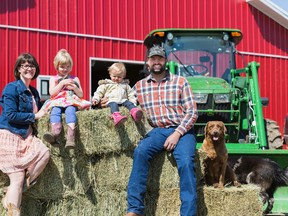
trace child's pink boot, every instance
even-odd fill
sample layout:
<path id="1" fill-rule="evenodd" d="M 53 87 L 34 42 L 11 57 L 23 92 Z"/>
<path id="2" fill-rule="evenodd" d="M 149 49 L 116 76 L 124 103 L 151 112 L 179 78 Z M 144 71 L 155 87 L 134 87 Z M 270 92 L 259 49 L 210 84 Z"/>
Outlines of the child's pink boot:
<path id="1" fill-rule="evenodd" d="M 135 122 L 139 122 L 142 118 L 143 114 L 142 110 L 138 109 L 140 108 L 134 107 L 136 108 L 132 108 L 130 111 L 130 113 L 133 118 Z"/>
<path id="2" fill-rule="evenodd" d="M 43 136 L 43 139 L 47 142 L 51 144 L 51 145 L 55 147 L 59 147 L 58 136 L 60 135 L 62 128 L 62 124 L 60 123 L 52 123 L 51 126 L 51 132 L 45 132 Z"/>
<path id="3" fill-rule="evenodd" d="M 76 129 L 74 125 L 67 125 L 67 138 L 65 146 L 66 149 L 73 149 L 75 146 L 75 133 Z"/>
<path id="4" fill-rule="evenodd" d="M 111 117 L 114 121 L 114 126 L 116 126 L 124 123 L 127 119 L 127 117 L 125 116 L 123 116 L 119 113 L 121 112 L 114 112 L 111 116 Z"/>

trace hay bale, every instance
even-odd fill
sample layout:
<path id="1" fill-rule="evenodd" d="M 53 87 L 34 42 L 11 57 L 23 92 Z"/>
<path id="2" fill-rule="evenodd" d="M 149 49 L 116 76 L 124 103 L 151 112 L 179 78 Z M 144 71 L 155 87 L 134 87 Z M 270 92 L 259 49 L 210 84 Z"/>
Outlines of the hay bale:
<path id="1" fill-rule="evenodd" d="M 132 166 L 133 159 L 132 158 L 132 152 L 127 152 L 120 154 L 114 154 L 106 155 L 102 157 L 97 161 L 95 170 L 96 182 L 97 188 L 101 188 L 107 190 L 126 190 Z M 152 193 L 160 189 L 171 188 L 177 188 L 179 184 L 179 179 L 175 163 L 166 152 L 161 154 L 157 157 L 152 160 L 148 178 L 148 182 L 147 186 Z M 105 169 L 105 175 L 102 174 Z"/>
<path id="2" fill-rule="evenodd" d="M 0 189 L 3 188 L 5 187 L 3 186 L 7 186 L 7 183 L 9 180 L 8 176 L 3 173 L 0 171 Z M 3 193 L 1 189 L 0 192 L 1 195 Z"/>
<path id="3" fill-rule="evenodd" d="M 196 160 L 198 165 L 197 178 L 198 185 L 197 189 L 198 199 L 199 200 L 197 208 L 198 215 L 216 216 L 229 215 L 241 216 L 246 215 L 253 216 L 262 215 L 263 205 L 259 198 L 260 188 L 254 185 L 242 185 L 241 187 L 237 187 L 231 186 L 231 182 L 227 182 L 227 184 L 223 190 L 209 186 L 209 187 L 204 185 L 205 165 L 204 161 L 207 159 L 207 154 L 202 151 L 197 151 Z"/>
<path id="4" fill-rule="evenodd" d="M 137 124 L 133 121 L 127 108 L 120 108 L 121 113 L 126 115 L 129 118 L 125 124 L 118 127 L 114 127 L 113 122 L 110 118 L 110 110 L 108 109 L 93 110 L 77 112 L 77 120 L 78 118 L 76 133 L 76 145 L 75 154 L 77 158 L 81 155 L 106 154 L 116 152 L 129 151 L 133 150 L 137 144 L 140 138 L 146 134 L 147 128 L 149 128 L 148 124 L 145 119 Z M 61 149 L 53 148 L 51 153 L 65 157 L 69 156 L 65 150 L 64 147 L 66 141 L 65 137 L 67 129 L 66 123 L 63 123 L 64 130 L 61 134 L 60 139 Z M 45 132 L 50 130 L 49 117 L 46 117 L 38 121 L 38 137 L 42 137 Z M 65 116 L 63 113 L 62 118 L 62 122 L 65 122 Z"/>
<path id="5" fill-rule="evenodd" d="M 95 186 L 96 173 L 94 163 L 90 157 L 85 156 L 77 158 L 65 158 L 53 156 L 50 160 L 47 166 L 44 171 L 39 177 L 36 184 L 29 190 L 25 194 L 36 199 L 49 200 L 54 200 L 67 197 L 74 196 L 80 196 L 85 195 L 90 188 Z"/>
<path id="6" fill-rule="evenodd" d="M 96 200 L 89 200 L 89 198 L 81 196 L 76 196 L 74 197 L 73 197 L 55 200 L 51 201 L 52 200 L 45 200 L 47 201 L 43 203 L 44 208 L 42 209 L 41 216 L 46 216 L 59 215 L 74 215 L 72 216 L 81 215 L 85 216 L 92 215 L 96 215 L 97 209 L 97 205 L 95 205 Z"/>
<path id="7" fill-rule="evenodd" d="M 29 197 L 28 197 L 24 195 L 23 197 L 21 209 L 21 216 L 24 215 L 34 216 L 38 216 L 42 215 L 42 212 L 45 211 L 45 205 L 42 205 L 45 203 L 42 200 L 36 199 Z"/>
<path id="8" fill-rule="evenodd" d="M 161 189 L 158 191 L 151 191 L 148 187 L 147 192 L 145 198 L 145 215 L 154 216 L 173 216 L 180 215 L 180 207 L 181 203 L 179 197 L 179 188 L 177 187 L 178 188 L 173 188 Z"/>
<path id="9" fill-rule="evenodd" d="M 40 201 L 42 200 L 32 199 L 34 198 L 29 198 L 27 199 L 24 195 L 23 197 L 21 211 L 21 216 L 23 215 L 26 216 L 38 216 L 42 215 L 41 212 L 43 210 L 43 206 L 41 205 L 44 203 Z M 0 216 L 7 216 L 7 211 L 2 207 L 2 203 L 0 209 Z"/>
<path id="10" fill-rule="evenodd" d="M 84 215 L 120 215 L 124 215 L 127 207 L 126 190 L 131 170 L 133 159 L 133 151 L 138 142 L 145 134 L 149 127 L 146 119 L 136 125 L 132 119 L 127 109 L 121 107 L 120 111 L 128 116 L 128 120 L 123 126 L 115 128 L 109 117 L 110 109 L 83 111 L 77 113 L 78 122 L 76 136 L 76 149 L 72 153 L 64 149 L 65 142 L 66 124 L 60 138 L 61 145 L 60 149 L 49 146 L 51 153 L 51 159 L 35 185 L 31 189 L 24 193 L 22 205 L 22 215 L 48 215 L 69 215 L 73 216 Z M 242 187 L 238 188 L 231 187 L 220 190 L 204 186 L 203 181 L 204 170 L 202 162 L 203 155 L 196 153 L 196 164 L 198 203 L 198 216 L 211 215 L 215 216 L 220 215 L 262 215 L 262 204 L 258 201 L 259 188 Z M 149 216 L 160 215 L 174 216 L 179 214 L 180 205 L 179 192 L 179 179 L 176 164 L 171 154 L 164 152 L 153 159 L 151 163 L 145 200 L 145 215 Z M 49 130 L 49 116 L 38 121 L 38 137 L 42 137 L 45 131 Z M 0 173 L 0 189 L 9 183 L 6 175 Z M 6 215 L 6 211 L 0 206 L 0 215 Z M 63 114 L 63 123 L 66 118 Z"/>
<path id="11" fill-rule="evenodd" d="M 198 200 L 199 198 L 198 207 L 198 215 L 217 216 L 229 215 L 238 216 L 248 215 L 251 216 L 262 216 L 262 210 L 263 206 L 259 198 L 260 188 L 256 186 L 250 185 L 243 185 L 239 188 L 235 187 L 227 187 L 222 190 L 216 188 L 204 186 L 205 187 L 198 187 Z"/>

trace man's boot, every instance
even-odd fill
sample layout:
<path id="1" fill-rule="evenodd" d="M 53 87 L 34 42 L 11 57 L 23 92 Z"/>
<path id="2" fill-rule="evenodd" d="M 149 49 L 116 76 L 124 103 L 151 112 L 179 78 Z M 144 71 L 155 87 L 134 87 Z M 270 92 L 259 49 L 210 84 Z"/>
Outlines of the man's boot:
<path id="1" fill-rule="evenodd" d="M 75 124 L 68 124 L 67 127 L 67 138 L 65 148 L 69 149 L 70 148 L 74 148 L 75 146 L 75 131 L 76 129 Z"/>
<path id="2" fill-rule="evenodd" d="M 59 146 L 59 142 L 58 142 L 57 138 L 61 132 L 62 128 L 62 124 L 60 123 L 52 123 L 51 126 L 51 132 L 45 132 L 43 136 L 43 139 L 47 142 L 51 144 L 51 145 L 56 147 Z"/>

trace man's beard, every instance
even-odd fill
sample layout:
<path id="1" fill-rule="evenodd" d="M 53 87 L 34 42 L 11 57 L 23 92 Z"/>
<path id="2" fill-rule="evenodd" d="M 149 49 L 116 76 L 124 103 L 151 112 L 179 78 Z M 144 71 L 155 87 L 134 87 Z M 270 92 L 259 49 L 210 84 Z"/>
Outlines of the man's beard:
<path id="1" fill-rule="evenodd" d="M 151 70 L 150 68 L 150 73 L 158 75 L 158 74 L 162 74 L 165 70 L 165 66 L 161 66 L 160 70 L 155 71 L 153 66 Z"/>

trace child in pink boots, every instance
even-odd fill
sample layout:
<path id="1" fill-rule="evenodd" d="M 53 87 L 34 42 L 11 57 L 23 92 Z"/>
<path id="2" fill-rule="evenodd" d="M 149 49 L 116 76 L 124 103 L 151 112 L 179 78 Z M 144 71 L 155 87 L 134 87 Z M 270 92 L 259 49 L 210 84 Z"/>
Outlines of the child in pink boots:
<path id="1" fill-rule="evenodd" d="M 108 103 L 106 104 L 110 107 L 111 111 L 111 117 L 114 121 L 115 126 L 123 124 L 127 119 L 127 117 L 120 114 L 119 109 L 119 105 L 122 105 L 126 107 L 130 110 L 130 113 L 135 122 L 140 121 L 144 113 L 136 106 L 137 101 L 134 92 L 130 86 L 128 80 L 124 80 L 126 73 L 126 69 L 123 63 L 113 63 L 108 69 L 109 74 L 111 79 L 99 80 L 99 86 L 94 93 L 92 100 L 92 105 L 97 105 L 102 98 L 108 98 Z"/>
<path id="2" fill-rule="evenodd" d="M 62 122 L 61 124 L 62 113 L 65 113 L 66 118 L 67 130 L 67 140 L 65 146 L 66 149 L 75 148 L 76 115 L 76 111 L 86 109 L 90 109 L 91 103 L 83 99 L 83 91 L 80 84 L 79 78 L 70 74 L 72 70 L 73 65 L 73 61 L 69 53 L 64 49 L 60 49 L 54 59 L 54 66 L 57 72 L 57 75 L 50 78 L 49 85 L 49 91 L 51 98 L 45 102 L 42 108 L 49 111 L 51 110 L 50 117 L 51 128 L 51 132 L 47 132 L 43 135 L 43 139 L 56 147 L 59 144 L 57 139 L 62 129 Z"/>

